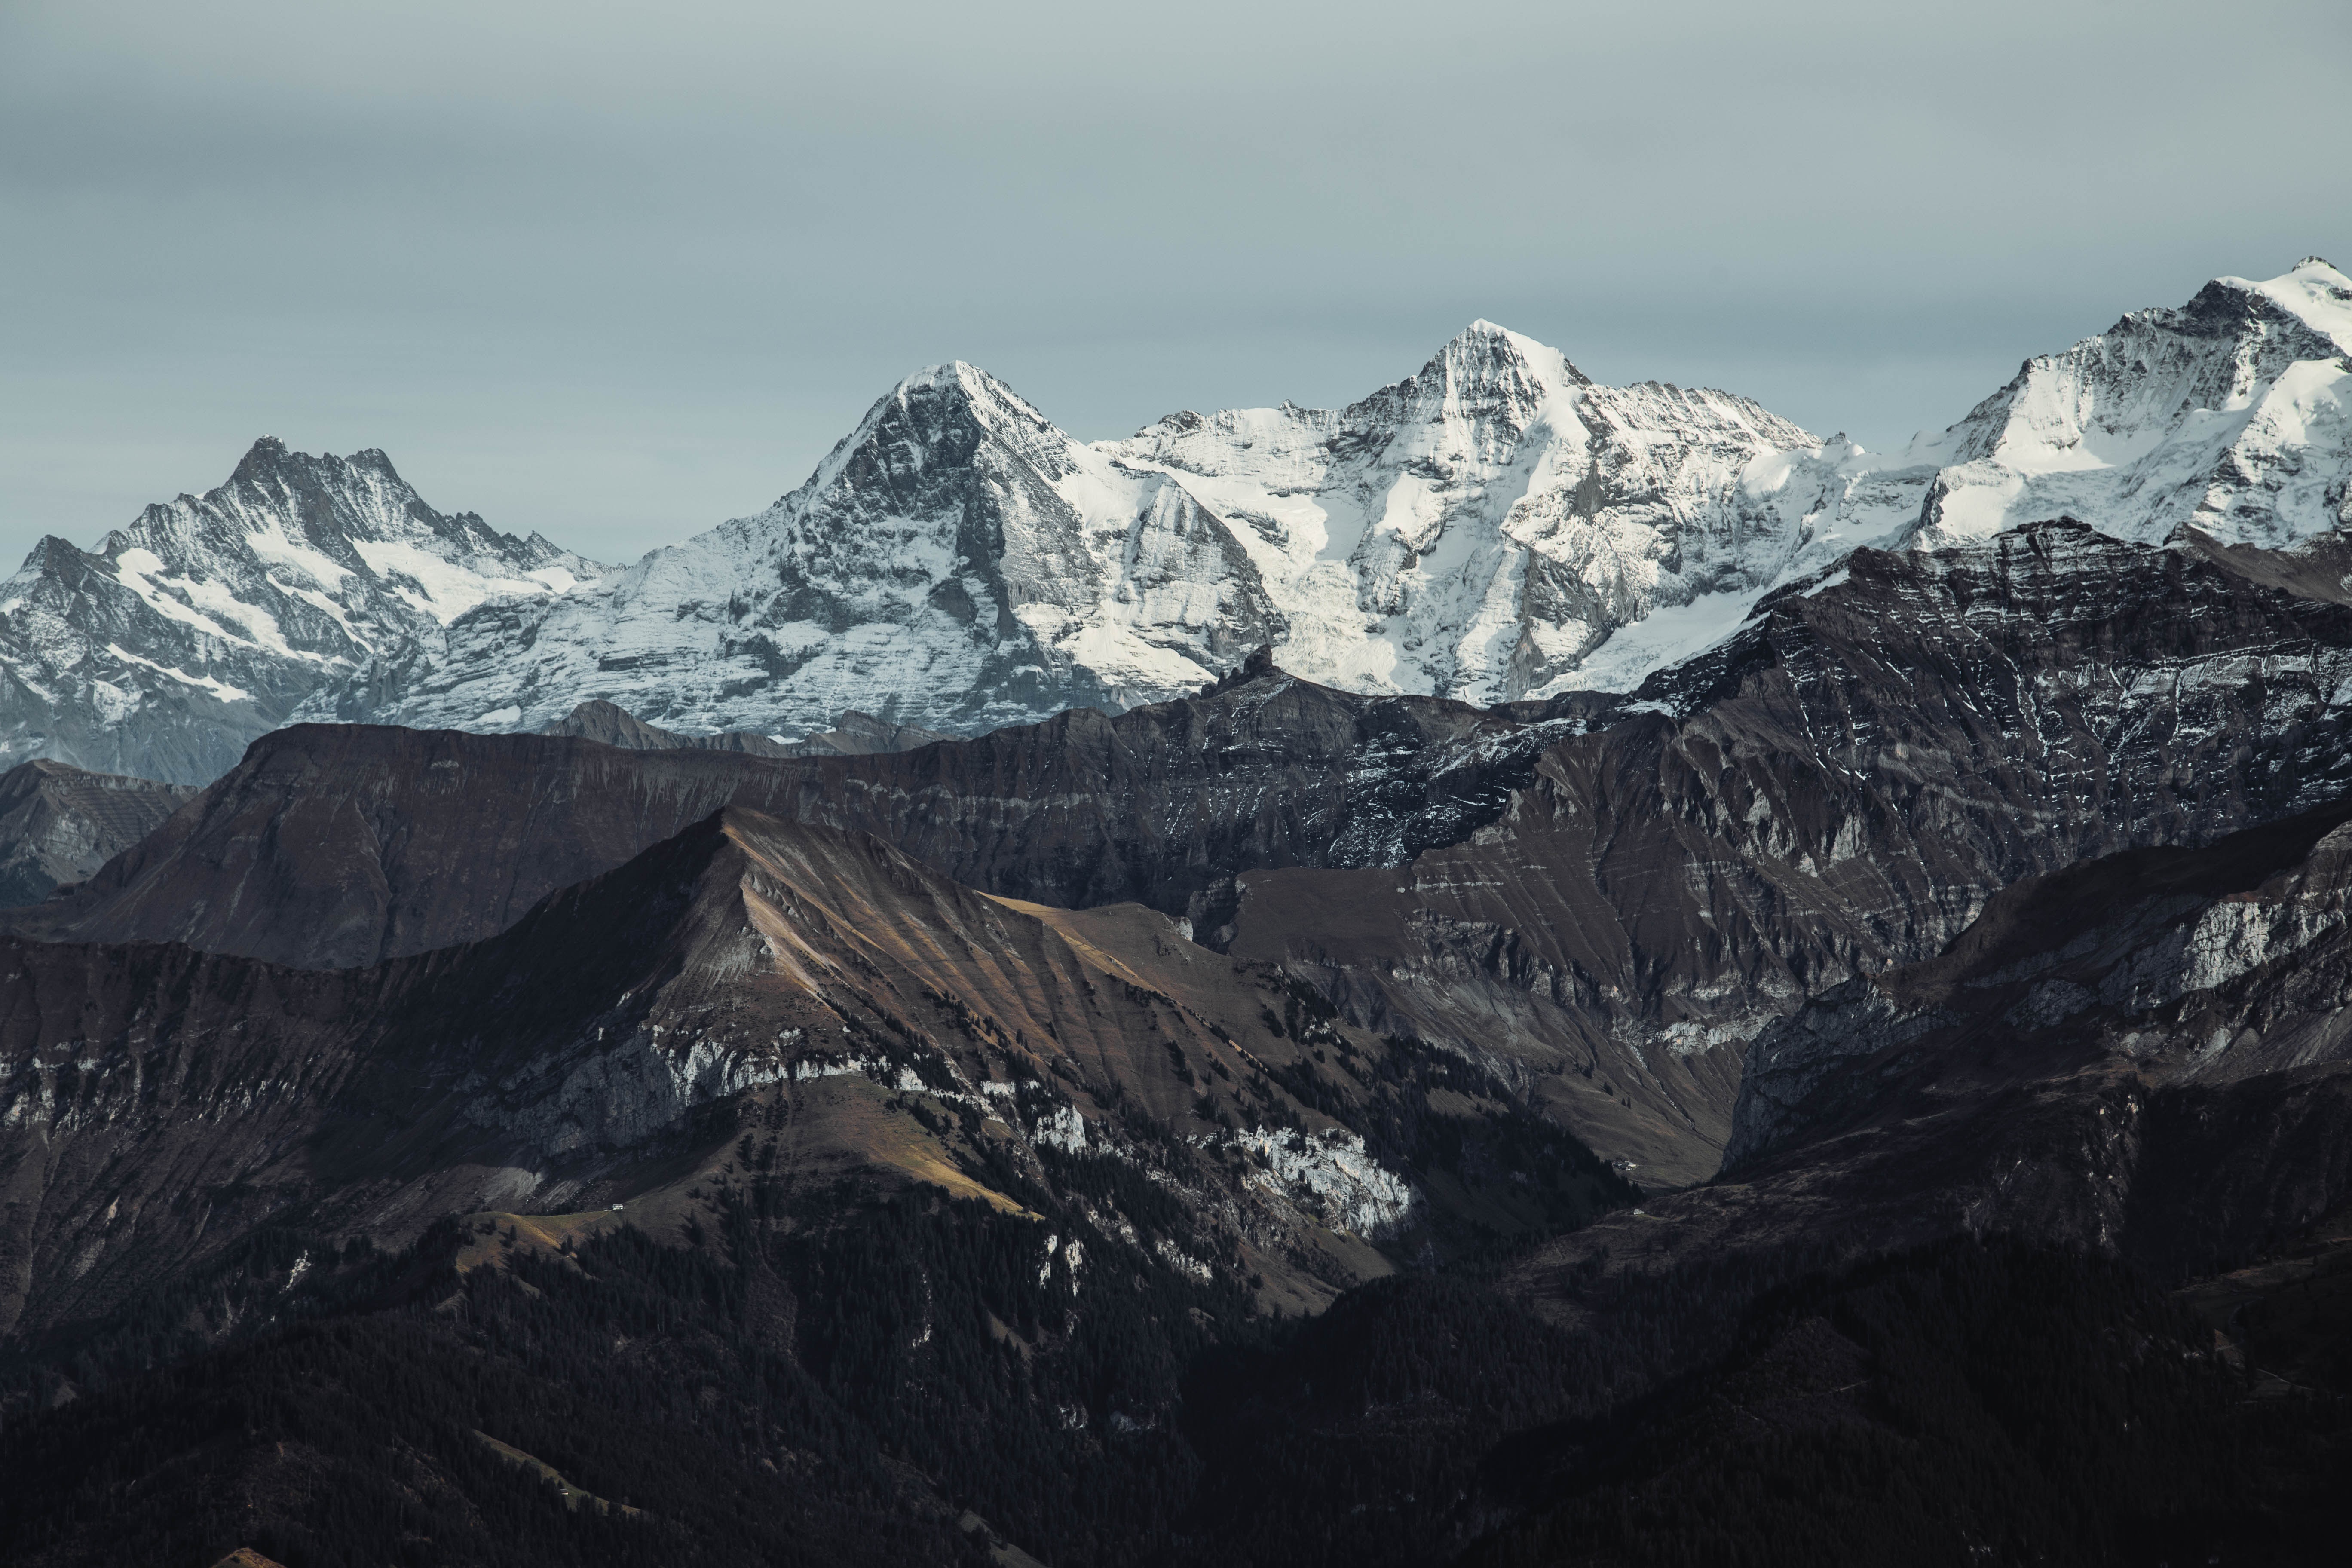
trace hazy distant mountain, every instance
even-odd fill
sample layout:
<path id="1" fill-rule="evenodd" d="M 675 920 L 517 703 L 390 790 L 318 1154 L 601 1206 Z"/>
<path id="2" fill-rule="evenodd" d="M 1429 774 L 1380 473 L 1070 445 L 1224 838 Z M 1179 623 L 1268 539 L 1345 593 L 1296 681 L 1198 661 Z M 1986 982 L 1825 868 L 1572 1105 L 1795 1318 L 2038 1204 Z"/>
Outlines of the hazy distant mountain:
<path id="1" fill-rule="evenodd" d="M 535 536 L 524 541 L 493 531 L 474 514 L 442 515 L 425 505 L 378 450 L 342 458 L 296 454 L 267 437 L 249 450 L 224 486 L 150 508 L 91 552 L 47 537 L 0 590 L 0 761 L 47 756 L 100 771 L 201 784 L 231 766 L 250 739 L 280 724 L 301 700 L 325 684 L 437 635 L 442 625 L 495 596 L 561 595 L 605 570 Z"/>

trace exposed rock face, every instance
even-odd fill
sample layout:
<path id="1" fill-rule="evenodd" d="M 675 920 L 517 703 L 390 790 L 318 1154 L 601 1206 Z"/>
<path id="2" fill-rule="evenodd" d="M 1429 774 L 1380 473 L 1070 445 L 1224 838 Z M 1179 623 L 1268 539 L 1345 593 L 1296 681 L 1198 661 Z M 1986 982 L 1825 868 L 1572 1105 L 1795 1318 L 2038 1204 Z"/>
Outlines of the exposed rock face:
<path id="1" fill-rule="evenodd" d="M 115 775 L 91 773 L 44 759 L 21 764 L 0 776 L 0 908 L 36 903 L 60 885 L 83 881 L 116 855 L 138 843 L 197 792 L 191 788 Z"/>
<path id="2" fill-rule="evenodd" d="M 1395 872 L 1293 870 L 1246 874 L 1233 952 L 1295 967 L 1362 1019 L 1506 1064 L 1592 1145 L 1670 1184 L 1705 1179 L 1723 1143 L 1742 1044 L 1781 1012 L 1854 974 L 1933 955 L 2006 883 L 2135 844 L 2192 843 L 2305 808 L 2352 784 L 2344 693 L 2352 676 L 2352 614 L 2254 584 L 2192 558 L 2054 523 L 1940 553 L 1859 552 L 1834 580 L 1777 595 L 1723 649 L 1646 685 L 1626 710 L 1588 712 L 1595 731 L 1558 742 L 1496 820 Z"/>
<path id="3" fill-rule="evenodd" d="M 739 731 L 691 735 L 647 724 L 614 703 L 596 699 L 579 705 L 564 718 L 540 728 L 540 734 L 575 736 L 632 750 L 718 750 L 760 756 L 864 755 L 911 750 L 952 737 L 911 726 L 897 725 L 855 710 L 842 714 L 835 728 L 800 742 L 785 742 L 775 737 Z"/>
<path id="4" fill-rule="evenodd" d="M 232 766 L 248 741 L 279 725 L 310 692 L 438 636 L 442 624 L 494 596 L 559 595 L 604 570 L 535 536 L 526 541 L 496 532 L 473 514 L 443 515 L 425 506 L 379 450 L 341 458 L 292 453 L 272 437 L 253 446 L 225 486 L 154 507 L 87 552 L 58 538 L 45 538 L 0 592 L 0 761 L 47 756 L 83 767 L 202 785 Z"/>
<path id="5" fill-rule="evenodd" d="M 1188 1216 L 1141 1235 L 1184 1269 L 1257 1271 L 1296 1306 L 1390 1268 L 1371 1240 L 1444 1245 L 1448 1224 L 1539 1222 L 1546 1202 L 1593 1205 L 1620 1191 L 1592 1159 L 1554 1136 L 1549 1173 L 1454 1171 L 1433 1199 L 1391 1102 L 1357 1079 L 1410 1085 L 1418 1068 L 1400 1047 L 1297 1014 L 1279 978 L 1189 946 L 1162 917 L 1018 909 L 963 889 L 870 837 L 729 811 L 547 900 L 494 939 L 356 971 L 300 971 L 179 947 L 5 944 L 12 977 L 1 1007 L 0 1330 L 96 1315 L 128 1292 L 217 1253 L 265 1221 L 399 1241 L 441 1214 L 484 1208 L 589 1209 L 616 1197 L 683 1224 L 740 1124 L 782 1130 L 788 1170 L 929 1184 L 1017 1210 L 992 1171 L 1055 1186 L 1057 1156 L 1147 1168 Z M 1501 1100 L 1462 1099 L 1463 1114 L 1483 1126 L 1515 1114 Z M 733 1118 L 698 1123 L 698 1109 L 740 1101 Z M 1328 1047 L 1359 1068 L 1323 1068 L 1308 1058 Z M 1106 1200 L 1101 1224 L 1135 1228 Z M 1145 1125 L 1190 1135 L 1138 1140 Z"/>
<path id="6" fill-rule="evenodd" d="M 1934 1110 L 2013 1082 L 2019 1064 L 2052 1078 L 2091 1065 L 2124 1065 L 2148 1088 L 2224 1085 L 2352 1062 L 2352 942 L 2347 933 L 2347 897 L 2352 887 L 2352 805 L 2340 803 L 2197 849 L 2154 847 L 2101 859 L 2003 889 L 1968 931 L 1934 960 L 1835 986 L 1761 1033 L 1751 1047 L 1724 1167 L 1736 1173 L 1865 1123 L 1932 1120 Z M 2289 1227 L 2318 1217 L 2316 1211 L 2279 1216 Z"/>
<path id="7" fill-rule="evenodd" d="M 2341 1207 L 2352 1192 L 2352 940 L 2345 915 L 2352 875 L 2352 805 L 2339 804 L 2193 849 L 2139 849 L 2027 880 L 1999 894 L 1965 934 L 1935 960 L 1831 987 L 1754 1041 L 1723 1180 L 1710 1187 L 1647 1204 L 1645 1224 L 1607 1224 L 1555 1246 L 1520 1274 L 1521 1289 L 1560 1311 L 1581 1311 L 1606 1270 L 1803 1254 L 1821 1265 L 1960 1236 L 2004 1236 L 2118 1257 L 2171 1278 L 2231 1267 Z"/>
<path id="8" fill-rule="evenodd" d="M 990 891 L 1069 907 L 1137 900 L 1195 922 L 1205 937 L 1231 919 L 1234 870 L 1248 866 L 1395 864 L 1494 816 L 1565 722 L 1533 723 L 1433 699 L 1364 698 L 1293 680 L 1262 661 L 1215 693 L 1110 718 L 1084 709 L 1036 725 L 908 752 L 773 760 L 714 750 L 625 751 L 580 739 L 299 725 L 265 738 L 194 807 L 71 897 L 16 917 L 20 930 L 58 940 L 173 941 L 302 964 L 357 964 L 493 934 L 552 890 L 604 870 L 730 802 L 803 820 L 871 830 L 960 879 Z"/>

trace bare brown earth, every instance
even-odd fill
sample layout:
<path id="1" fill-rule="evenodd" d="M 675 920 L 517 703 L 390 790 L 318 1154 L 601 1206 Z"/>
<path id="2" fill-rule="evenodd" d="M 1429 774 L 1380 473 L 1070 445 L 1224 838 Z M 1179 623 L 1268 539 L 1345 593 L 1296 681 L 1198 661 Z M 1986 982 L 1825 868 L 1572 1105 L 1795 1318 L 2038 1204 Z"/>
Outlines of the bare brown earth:
<path id="1" fill-rule="evenodd" d="M 0 1315 L 18 1330 L 101 1313 L 131 1293 L 186 1274 L 261 1225 L 291 1223 L 395 1247 L 444 1215 L 474 1211 L 551 1247 L 620 1202 L 631 1225 L 664 1237 L 689 1236 L 756 1167 L 796 1184 L 923 1184 L 1025 1213 L 1005 1183 L 1059 1183 L 1062 1159 L 1118 1152 L 1191 1217 L 1149 1240 L 1179 1249 L 1181 1267 L 1240 1268 L 1271 1305 L 1299 1310 L 1393 1266 L 1367 1238 L 1377 1224 L 1395 1247 L 1444 1249 L 1465 1225 L 1488 1234 L 1546 1223 L 1545 1191 L 1591 1209 L 1615 1194 L 1598 1168 L 1540 1131 L 1517 1164 L 1463 1180 L 1433 1164 L 1411 1201 L 1284 1173 L 1261 1142 L 1288 1140 L 1312 1165 L 1371 1171 L 1368 1131 L 1391 1168 L 1412 1172 L 1415 1146 L 1397 1108 L 1421 1115 L 1421 1052 L 1300 1011 L 1283 975 L 1192 946 L 1155 913 L 1031 911 L 968 890 L 877 839 L 729 808 L 604 876 L 562 890 L 497 937 L 359 970 L 308 971 L 178 946 L 6 943 L 0 1044 L 10 1140 L 0 1193 Z M 1525 1115 L 1474 1084 L 1453 1109 L 1474 1152 Z"/>

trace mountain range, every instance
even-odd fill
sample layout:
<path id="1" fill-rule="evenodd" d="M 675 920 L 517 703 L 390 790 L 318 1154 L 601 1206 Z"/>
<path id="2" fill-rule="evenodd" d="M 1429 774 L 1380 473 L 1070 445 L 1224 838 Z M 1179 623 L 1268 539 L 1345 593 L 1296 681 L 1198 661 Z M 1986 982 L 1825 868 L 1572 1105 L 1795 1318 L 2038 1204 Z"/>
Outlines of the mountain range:
<path id="1" fill-rule="evenodd" d="M 1868 545 L 1932 548 L 2063 515 L 2130 542 L 2249 552 L 2342 594 L 2336 547 L 2352 476 L 2345 355 L 2352 350 L 2352 279 L 2314 258 L 2269 282 L 2219 279 L 2182 309 L 2137 311 L 2063 353 L 2038 358 L 1948 430 L 1885 457 L 1812 436 L 1741 396 L 1654 384 L 1605 388 L 1545 345 L 1481 321 L 1407 378 L 1340 410 L 1280 408 L 1173 415 L 1124 440 L 1081 443 L 984 371 L 957 363 L 908 376 L 776 505 L 614 569 L 426 507 L 379 452 L 311 458 L 264 438 L 221 489 L 152 508 L 90 552 L 46 538 L 0 594 L 0 761 L 33 758 L 200 785 L 223 773 L 253 737 L 291 719 L 504 731 L 539 728 L 601 699 L 667 730 L 805 739 L 855 710 L 897 724 L 966 735 L 1085 705 L 1114 711 L 1188 693 L 1265 644 L 1290 671 L 1348 690 L 1439 695 L 1490 705 L 1583 689 L 1620 690 L 1727 636 L 1768 592 Z"/>
<path id="2" fill-rule="evenodd" d="M 0 600 L 9 759 L 0 817 L 0 1557 L 11 1562 L 1189 1563 L 2331 1562 L 2352 1430 L 2352 280 L 2315 259 L 2264 284 L 2228 279 L 2024 368 L 1958 424 L 1889 457 L 1813 437 L 1731 394 L 1593 384 L 1556 351 L 1481 321 L 1411 377 L 1348 407 L 1175 415 L 1123 441 L 1081 444 L 970 365 L 909 377 L 776 507 L 615 569 L 425 508 L 378 453 L 313 459 L 263 442 L 221 489 L 151 510 L 93 552 L 47 540 Z"/>

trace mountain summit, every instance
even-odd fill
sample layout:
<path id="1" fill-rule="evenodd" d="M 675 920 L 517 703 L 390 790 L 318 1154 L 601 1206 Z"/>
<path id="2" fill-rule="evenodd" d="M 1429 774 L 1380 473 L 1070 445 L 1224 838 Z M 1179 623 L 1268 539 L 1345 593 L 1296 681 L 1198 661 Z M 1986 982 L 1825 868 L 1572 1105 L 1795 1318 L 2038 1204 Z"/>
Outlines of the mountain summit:
<path id="1" fill-rule="evenodd" d="M 2184 307 L 2136 311 L 2063 353 L 2028 360 L 2012 381 L 1945 434 L 1941 468 L 1915 537 L 1929 547 L 1984 537 L 2021 522 L 2070 514 L 2118 537 L 2157 544 L 2188 529 L 2221 544 L 2287 549 L 2352 525 L 2352 279 L 2318 258 L 2307 258 L 2287 274 L 2262 282 L 2227 277 L 2210 282 Z"/>
<path id="2" fill-rule="evenodd" d="M 202 784 L 231 766 L 250 739 L 280 724 L 297 703 L 321 685 L 438 634 L 444 625 L 494 596 L 559 595 L 605 570 L 534 535 L 525 540 L 497 532 L 472 513 L 444 515 L 428 507 L 378 449 L 341 458 L 295 453 L 272 436 L 250 447 L 222 487 L 152 506 L 90 552 L 46 537 L 0 590 L 0 760 L 47 756 L 104 771 Z"/>

